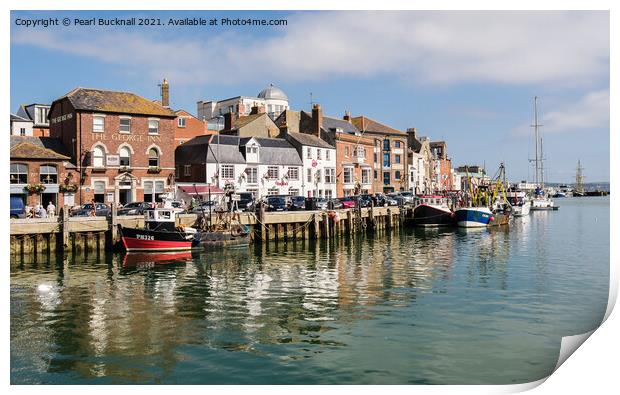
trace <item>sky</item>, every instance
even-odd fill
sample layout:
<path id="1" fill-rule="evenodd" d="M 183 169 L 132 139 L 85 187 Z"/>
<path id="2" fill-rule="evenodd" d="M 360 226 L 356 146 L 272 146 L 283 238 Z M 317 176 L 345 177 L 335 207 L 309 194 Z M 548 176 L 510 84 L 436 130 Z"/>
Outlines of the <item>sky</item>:
<path id="1" fill-rule="evenodd" d="M 540 132 L 543 138 L 546 180 L 550 182 L 574 182 L 577 160 L 581 161 L 587 182 L 609 181 L 610 166 L 609 13 L 605 11 L 287 11 L 118 11 L 52 11 L 40 12 L 12 11 L 11 16 L 11 112 L 16 112 L 21 103 L 49 103 L 77 86 L 134 92 L 150 99 L 159 99 L 159 84 L 164 77 L 170 82 L 171 107 L 196 113 L 197 100 L 218 100 L 240 95 L 254 96 L 271 82 L 287 93 L 292 110 L 309 110 L 311 101 L 320 103 L 326 116 L 342 117 L 347 110 L 354 116 L 363 115 L 398 129 L 417 128 L 419 135 L 446 141 L 453 166 L 483 164 L 492 175 L 503 161 L 511 181 L 534 179 L 530 158 L 534 158 L 533 117 L 533 98 L 538 95 Z M 170 26 L 170 18 L 239 19 L 286 19 L 286 26 Z M 74 18 L 159 18 L 161 26 L 75 26 Z M 16 23 L 39 18 L 70 18 L 70 26 L 27 27 Z"/>

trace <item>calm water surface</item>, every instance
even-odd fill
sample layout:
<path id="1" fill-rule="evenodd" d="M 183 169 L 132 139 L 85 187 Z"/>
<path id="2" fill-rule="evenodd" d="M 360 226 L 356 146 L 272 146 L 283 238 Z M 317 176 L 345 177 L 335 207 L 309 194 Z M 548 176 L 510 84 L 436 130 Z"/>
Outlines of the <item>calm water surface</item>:
<path id="1" fill-rule="evenodd" d="M 16 384 L 122 384 L 145 383 L 188 384 L 337 384 L 375 383 L 398 384 L 493 384 L 529 382 L 548 375 L 556 364 L 561 337 L 594 329 L 601 321 L 606 308 L 609 283 L 609 198 L 605 198 L 557 199 L 562 208 L 556 212 L 534 212 L 528 217 L 515 219 L 509 229 L 457 230 L 404 230 L 394 235 L 377 235 L 349 241 L 260 246 L 194 254 L 164 265 L 133 261 L 120 254 L 88 258 L 32 258 L 11 262 L 11 383 Z"/>

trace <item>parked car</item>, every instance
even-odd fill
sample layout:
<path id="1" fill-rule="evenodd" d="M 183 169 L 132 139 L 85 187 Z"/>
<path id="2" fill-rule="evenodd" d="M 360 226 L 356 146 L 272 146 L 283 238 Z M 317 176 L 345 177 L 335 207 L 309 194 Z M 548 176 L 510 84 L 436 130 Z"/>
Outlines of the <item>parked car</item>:
<path id="1" fill-rule="evenodd" d="M 386 196 L 382 193 L 376 193 L 372 195 L 370 195 L 375 207 L 382 207 L 386 205 L 387 205 Z"/>
<path id="2" fill-rule="evenodd" d="M 319 197 L 321 198 L 315 198 L 317 199 L 317 203 L 316 204 L 318 209 L 323 210 L 328 210 L 327 199 L 323 198 Z"/>
<path id="3" fill-rule="evenodd" d="M 72 211 L 71 215 L 77 217 L 84 217 L 91 216 L 93 211 L 93 204 L 88 203 L 81 206 L 76 210 Z M 103 203 L 95 203 L 95 216 L 103 217 L 107 217 L 111 215 L 110 207 Z"/>
<path id="4" fill-rule="evenodd" d="M 290 202 L 289 210 L 305 210 L 306 206 L 305 204 L 306 198 L 303 196 L 293 196 L 291 199 L 291 204 Z"/>
<path id="5" fill-rule="evenodd" d="M 387 198 L 395 201 L 395 204 L 393 204 L 387 203 L 390 205 L 403 205 L 405 204 L 405 200 L 403 196 L 398 193 L 389 193 L 387 196 Z"/>
<path id="6" fill-rule="evenodd" d="M 362 195 L 356 196 L 353 198 L 358 198 L 360 207 L 364 208 L 365 207 L 371 207 L 371 206 L 373 202 L 373 195 L 364 194 Z M 379 205 L 375 201 L 375 206 Z"/>
<path id="7" fill-rule="evenodd" d="M 266 211 L 287 211 L 288 207 L 287 203 L 287 199 L 284 198 L 286 197 L 276 196 L 269 196 L 265 198 L 266 207 Z"/>
<path id="8" fill-rule="evenodd" d="M 338 199 L 328 199 L 327 204 L 328 209 L 343 209 L 344 207 L 343 203 Z"/>
<path id="9" fill-rule="evenodd" d="M 401 191 L 397 193 L 399 194 L 398 195 L 402 197 L 405 204 L 413 204 L 415 196 L 413 192 L 407 191 Z"/>
<path id="10" fill-rule="evenodd" d="M 398 200 L 393 197 L 389 196 L 385 196 L 385 203 L 389 206 L 398 206 L 399 204 Z"/>
<path id="11" fill-rule="evenodd" d="M 343 208 L 347 209 L 348 208 L 355 208 L 356 206 L 356 200 L 349 196 L 350 197 L 343 197 L 336 199 L 339 200 L 343 207 Z"/>
<path id="12" fill-rule="evenodd" d="M 10 199 L 10 218 L 24 218 L 25 216 L 25 206 L 23 201 L 21 197 L 17 196 L 11 196 Z"/>
<path id="13" fill-rule="evenodd" d="M 128 215 L 143 215 L 145 210 L 152 208 L 154 208 L 154 204 L 150 202 L 132 202 L 124 205 L 121 209 L 117 210 L 117 215 L 121 216 Z"/>
<path id="14" fill-rule="evenodd" d="M 237 194 L 240 195 L 240 199 L 237 204 L 239 210 L 244 211 L 254 211 L 255 209 L 255 199 L 253 193 L 249 192 L 241 192 Z"/>
<path id="15" fill-rule="evenodd" d="M 197 206 L 190 210 L 190 213 L 197 214 L 208 214 L 212 211 L 216 211 L 216 203 L 213 201 L 206 201 L 199 203 Z"/>

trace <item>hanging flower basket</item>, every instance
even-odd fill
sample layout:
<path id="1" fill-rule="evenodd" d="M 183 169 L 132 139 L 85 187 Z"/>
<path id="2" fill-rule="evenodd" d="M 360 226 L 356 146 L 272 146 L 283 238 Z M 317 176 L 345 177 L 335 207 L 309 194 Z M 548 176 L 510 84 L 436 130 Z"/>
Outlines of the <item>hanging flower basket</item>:
<path id="1" fill-rule="evenodd" d="M 149 173 L 159 173 L 161 171 L 161 167 L 157 166 L 149 166 L 148 170 L 146 171 Z"/>
<path id="2" fill-rule="evenodd" d="M 28 184 L 23 188 L 27 191 L 32 194 L 35 193 L 42 193 L 46 188 L 47 187 L 43 184 L 39 183 L 34 183 L 32 184 Z"/>
<path id="3" fill-rule="evenodd" d="M 77 192 L 78 188 L 76 184 L 72 184 L 69 183 L 65 184 L 60 184 L 59 187 L 59 191 L 63 193 L 73 193 Z"/>

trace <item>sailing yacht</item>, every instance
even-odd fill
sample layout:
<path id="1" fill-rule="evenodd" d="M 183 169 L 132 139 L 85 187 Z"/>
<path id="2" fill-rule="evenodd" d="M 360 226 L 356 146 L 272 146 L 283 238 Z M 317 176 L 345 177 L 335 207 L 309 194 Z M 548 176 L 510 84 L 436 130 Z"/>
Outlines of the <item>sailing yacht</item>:
<path id="1" fill-rule="evenodd" d="M 531 200 L 531 211 L 544 210 L 556 210 L 560 207 L 555 206 L 554 202 L 544 188 L 543 154 L 542 143 L 542 139 L 539 135 L 539 126 L 543 126 L 538 123 L 538 116 L 537 103 L 538 97 L 534 97 L 534 120 L 535 146 L 536 152 L 534 161 L 535 163 L 535 182 L 536 188 L 533 196 Z"/>

